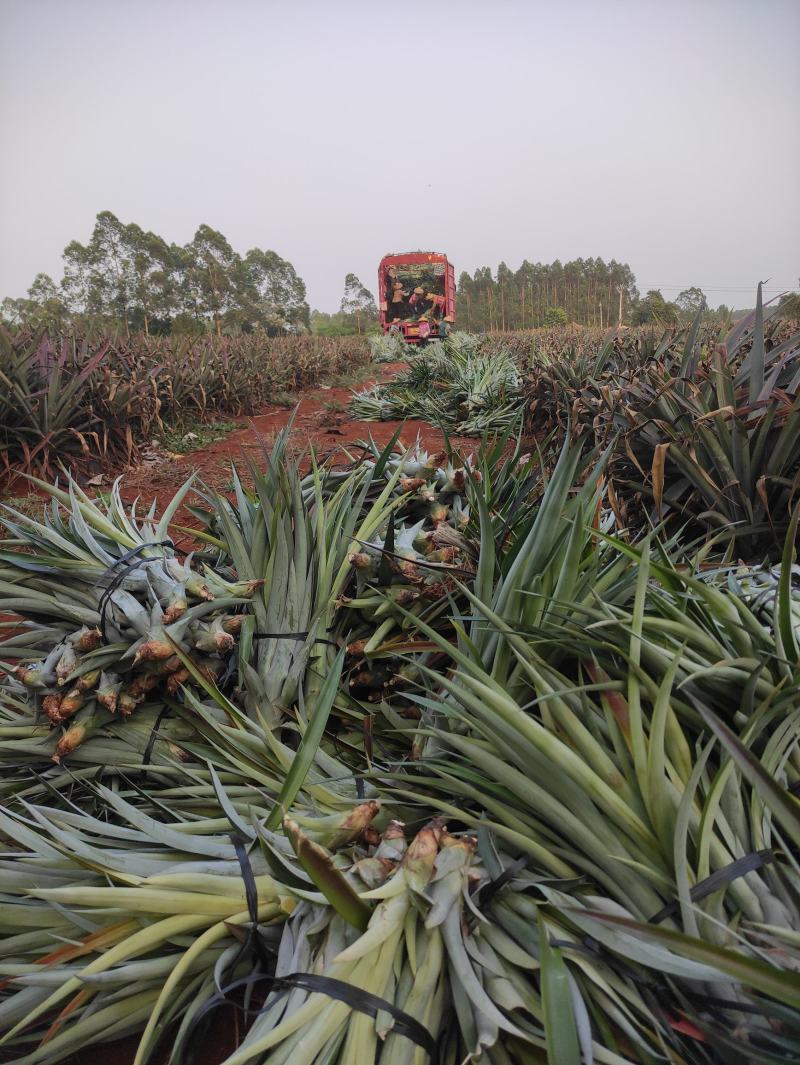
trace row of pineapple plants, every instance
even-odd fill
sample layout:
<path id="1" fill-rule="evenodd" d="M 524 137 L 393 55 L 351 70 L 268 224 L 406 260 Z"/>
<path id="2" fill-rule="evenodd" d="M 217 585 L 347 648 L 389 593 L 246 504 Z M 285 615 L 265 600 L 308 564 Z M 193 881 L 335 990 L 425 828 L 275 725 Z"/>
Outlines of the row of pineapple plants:
<path id="1" fill-rule="evenodd" d="M 277 395 L 295 393 L 330 377 L 349 373 L 369 360 L 369 348 L 364 337 L 329 338 L 309 336 L 271 338 L 262 333 L 230 337 L 143 337 L 95 339 L 74 335 L 31 335 L 26 329 L 10 332 L 0 327 L 0 472 L 12 475 L 22 470 L 52 478 L 65 461 L 80 465 L 99 459 L 114 465 L 133 462 L 141 446 L 165 430 L 197 422 L 254 413 L 273 402 Z"/>
<path id="2" fill-rule="evenodd" d="M 609 468 L 612 501 L 623 524 L 645 526 L 662 520 L 688 537 L 716 536 L 729 541 L 738 555 L 752 560 L 780 552 L 800 483 L 800 333 L 777 316 L 778 308 L 763 305 L 759 286 L 755 310 L 724 335 L 706 326 L 700 310 L 690 328 L 678 334 L 653 335 L 633 343 L 624 336 L 609 336 L 592 352 L 534 353 L 529 363 L 526 386 L 528 422 L 540 434 L 550 432 L 560 439 L 568 432 L 588 431 L 598 446 L 612 446 L 613 456 Z"/>

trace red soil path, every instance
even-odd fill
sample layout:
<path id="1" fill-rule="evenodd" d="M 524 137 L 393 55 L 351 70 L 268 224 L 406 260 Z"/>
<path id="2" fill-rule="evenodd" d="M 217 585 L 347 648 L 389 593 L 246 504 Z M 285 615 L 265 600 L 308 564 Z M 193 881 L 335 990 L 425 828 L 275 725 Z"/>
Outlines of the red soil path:
<path id="1" fill-rule="evenodd" d="M 235 463 L 243 480 L 247 482 L 247 462 L 253 461 L 263 469 L 265 450 L 269 451 L 276 436 L 287 424 L 292 416 L 291 408 L 275 405 L 247 419 L 247 427 L 232 432 L 224 438 L 201 449 L 182 454 L 166 454 L 160 461 L 123 471 L 122 494 L 127 502 L 139 497 L 144 504 L 156 499 L 160 511 L 194 471 L 206 486 L 227 492 L 231 477 L 231 464 Z M 350 462 L 346 449 L 353 455 L 361 452 L 348 447 L 371 436 L 379 445 L 386 444 L 403 423 L 397 421 L 369 422 L 349 419 L 347 409 L 352 391 L 348 388 L 321 386 L 300 395 L 288 442 L 288 453 L 301 457 L 313 446 L 319 462 L 330 457 L 336 464 Z M 441 450 L 443 443 L 442 433 L 423 420 L 407 420 L 402 428 L 401 442 L 408 447 L 419 437 L 424 448 L 432 452 Z M 362 386 L 391 379 L 405 364 L 397 363 L 380 365 L 374 378 Z M 452 445 L 460 451 L 470 452 L 475 446 L 475 441 L 467 438 L 451 438 Z M 179 512 L 178 523 L 184 523 Z"/>

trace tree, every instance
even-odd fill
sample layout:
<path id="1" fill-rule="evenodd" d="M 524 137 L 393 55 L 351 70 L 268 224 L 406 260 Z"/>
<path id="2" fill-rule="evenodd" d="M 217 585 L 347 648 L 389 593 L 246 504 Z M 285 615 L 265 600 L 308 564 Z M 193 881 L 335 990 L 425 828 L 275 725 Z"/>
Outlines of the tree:
<path id="1" fill-rule="evenodd" d="M 239 263 L 239 258 L 223 234 L 202 223 L 198 228 L 191 243 L 187 245 L 181 258 L 183 268 L 186 272 L 188 295 L 196 313 L 211 318 L 216 334 L 220 335 L 223 315 L 234 307 L 234 272 Z"/>
<path id="2" fill-rule="evenodd" d="M 553 327 L 567 324 L 568 318 L 566 311 L 561 307 L 552 307 L 547 309 L 544 315 L 543 324 L 547 327 Z"/>
<path id="3" fill-rule="evenodd" d="M 57 331 L 65 326 L 69 312 L 58 287 L 51 277 L 44 273 L 38 273 L 28 290 L 27 297 L 16 299 L 6 298 L 2 304 L 3 317 L 9 324 L 24 326 L 34 331 L 45 329 Z"/>
<path id="4" fill-rule="evenodd" d="M 10 297 L 5 297 L 0 305 L 0 319 L 3 325 L 14 327 L 20 325 L 22 321 L 23 310 L 22 305 L 24 301 Z"/>
<path id="5" fill-rule="evenodd" d="M 64 273 L 60 289 L 47 274 L 37 275 L 26 298 L 3 300 L 1 308 L 3 317 L 9 324 L 61 328 L 70 317 L 77 326 L 88 325 L 163 333 L 174 332 L 199 334 L 211 327 L 219 334 L 222 329 L 245 330 L 262 329 L 271 334 L 307 331 L 311 326 L 305 286 L 292 264 L 274 252 L 253 248 L 242 259 L 221 233 L 204 224 L 199 226 L 191 242 L 185 245 L 169 244 L 160 236 L 133 223 L 123 224 L 110 210 L 98 213 L 88 244 L 71 241 L 63 251 Z"/>
<path id="6" fill-rule="evenodd" d="M 667 301 L 659 290 L 649 290 L 643 299 L 636 301 L 631 317 L 633 324 L 672 324 L 676 321 L 678 310 L 675 304 Z"/>
<path id="7" fill-rule="evenodd" d="M 170 248 L 162 238 L 151 232 L 145 232 L 134 223 L 126 226 L 126 240 L 130 256 L 131 288 L 131 303 L 130 316 L 136 327 L 142 327 L 146 335 L 150 334 L 153 318 L 165 323 L 171 316 L 175 307 L 175 258 Z"/>
<path id="8" fill-rule="evenodd" d="M 306 301 L 306 289 L 304 283 L 290 263 L 275 252 L 252 248 L 240 262 L 234 280 L 238 318 L 241 327 L 248 330 L 259 327 L 271 335 L 289 332 L 305 332 L 310 328 L 309 307 Z"/>
<path id="9" fill-rule="evenodd" d="M 494 278 L 489 267 L 478 269 L 473 276 L 462 272 L 457 290 L 457 314 L 469 329 L 477 330 L 534 328 L 544 326 L 547 309 L 563 308 L 569 321 L 588 326 L 607 327 L 618 320 L 621 308 L 624 317 L 639 296 L 630 266 L 612 261 L 608 263 L 599 258 L 577 259 L 563 264 L 557 260 L 551 264 L 533 263 L 525 259 L 515 273 L 501 261 Z"/>
<path id="10" fill-rule="evenodd" d="M 123 323 L 125 330 L 129 331 L 128 317 L 134 284 L 133 253 L 129 243 L 127 228 L 111 211 L 103 211 L 97 215 L 90 241 L 85 246 L 76 241 L 70 242 L 63 254 L 65 268 L 62 288 L 67 298 L 77 312 L 92 319 L 109 320 Z"/>
<path id="11" fill-rule="evenodd" d="M 313 334 L 326 337 L 338 337 L 352 335 L 354 327 L 352 321 L 349 321 L 340 311 L 332 314 L 314 309 L 310 314 L 310 329 Z"/>
<path id="12" fill-rule="evenodd" d="M 344 294 L 340 306 L 340 313 L 355 322 L 356 333 L 362 333 L 362 323 L 367 327 L 377 322 L 378 316 L 374 296 L 353 273 L 346 274 Z"/>
<path id="13" fill-rule="evenodd" d="M 800 291 L 787 294 L 780 299 L 778 313 L 780 317 L 796 321 L 800 321 Z M 800 280 L 797 285 L 800 289 Z"/>
<path id="14" fill-rule="evenodd" d="M 722 328 L 731 328 L 733 321 L 733 310 L 724 304 L 720 304 L 714 313 L 714 316 Z"/>
<path id="15" fill-rule="evenodd" d="M 105 312 L 112 317 L 123 321 L 127 332 L 129 328 L 128 313 L 132 299 L 134 284 L 133 255 L 126 226 L 109 210 L 98 213 L 89 247 L 91 259 L 95 266 L 96 275 L 102 291 Z"/>
<path id="16" fill-rule="evenodd" d="M 93 319 L 101 319 L 105 313 L 105 309 L 101 266 L 96 262 L 91 247 L 72 240 L 63 251 L 64 273 L 61 286 L 67 301 L 75 313 Z"/>
<path id="17" fill-rule="evenodd" d="M 474 292 L 473 282 L 469 272 L 463 271 L 460 275 L 458 283 L 457 296 L 457 308 L 460 306 L 465 319 L 465 326 L 469 332 L 472 328 L 472 303 Z"/>
<path id="18" fill-rule="evenodd" d="M 707 301 L 703 292 L 697 287 L 690 287 L 680 292 L 674 303 L 681 312 L 681 313 L 689 317 L 694 317 L 701 308 L 707 306 Z"/>
<path id="19" fill-rule="evenodd" d="M 68 317 L 69 311 L 59 288 L 52 278 L 46 273 L 38 273 L 28 291 L 28 302 L 33 305 L 29 311 L 35 328 L 46 328 L 52 330 L 57 330 L 63 327 Z"/>

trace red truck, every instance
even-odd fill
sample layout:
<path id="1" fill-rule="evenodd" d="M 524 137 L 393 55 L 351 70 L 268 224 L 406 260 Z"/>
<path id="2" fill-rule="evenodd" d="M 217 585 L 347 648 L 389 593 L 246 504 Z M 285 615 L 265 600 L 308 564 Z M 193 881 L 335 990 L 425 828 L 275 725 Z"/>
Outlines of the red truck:
<path id="1" fill-rule="evenodd" d="M 456 289 L 454 267 L 444 254 L 431 252 L 385 255 L 379 264 L 378 283 L 380 321 L 384 333 L 398 332 L 407 343 L 418 343 L 447 334 L 455 321 Z"/>

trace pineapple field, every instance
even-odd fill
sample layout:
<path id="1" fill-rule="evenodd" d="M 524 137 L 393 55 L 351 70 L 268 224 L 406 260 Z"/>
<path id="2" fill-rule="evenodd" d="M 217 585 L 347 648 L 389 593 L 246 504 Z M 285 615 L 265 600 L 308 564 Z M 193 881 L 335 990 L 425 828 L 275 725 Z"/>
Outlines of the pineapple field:
<path id="1" fill-rule="evenodd" d="M 264 332 L 234 336 L 99 338 L 89 335 L 38 336 L 23 328 L 12 333 L 0 327 L 0 470 L 55 475 L 64 459 L 80 465 L 97 458 L 109 467 L 137 461 L 143 445 L 166 427 L 178 427 L 223 417 L 253 414 L 280 395 L 290 396 L 331 376 L 349 372 L 369 361 L 367 340 L 354 336 L 334 340 L 313 336 L 268 337 Z"/>
<path id="2" fill-rule="evenodd" d="M 0 340 L 0 458 L 41 500 L 34 508 L 0 508 L 0 1060 L 23 1065 L 105 1062 L 121 1065 L 462 1065 L 741 1065 L 797 1062 L 800 1049 L 800 334 L 761 303 L 726 334 L 698 317 L 684 329 L 548 330 L 476 336 L 460 333 L 410 352 L 390 337 L 101 341 L 4 334 Z M 253 414 L 249 451 L 210 478 L 232 447 L 170 463 L 154 502 L 147 472 L 114 477 L 161 428 Z M 304 404 L 260 425 L 259 414 L 273 399 L 367 365 L 375 380 L 354 387 L 314 425 Z M 89 483 L 99 460 L 110 478 L 103 491 Z"/>

